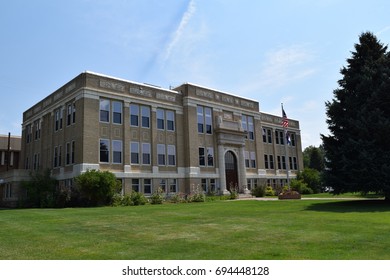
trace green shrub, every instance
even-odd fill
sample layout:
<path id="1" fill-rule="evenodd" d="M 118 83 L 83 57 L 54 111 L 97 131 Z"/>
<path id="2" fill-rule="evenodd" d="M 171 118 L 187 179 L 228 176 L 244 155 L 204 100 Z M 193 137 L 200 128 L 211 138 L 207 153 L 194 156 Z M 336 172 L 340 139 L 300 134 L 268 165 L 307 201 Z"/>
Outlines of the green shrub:
<path id="1" fill-rule="evenodd" d="M 174 203 L 178 203 L 185 202 L 185 200 L 183 196 L 184 195 L 180 193 L 176 193 L 172 195 L 169 199 L 170 202 Z"/>
<path id="2" fill-rule="evenodd" d="M 251 190 L 251 195 L 257 197 L 264 197 L 265 193 L 265 187 L 263 186 L 257 186 Z"/>
<path id="3" fill-rule="evenodd" d="M 49 169 L 47 169 L 43 171 L 39 171 L 30 174 L 31 179 L 28 181 L 23 181 L 22 186 L 26 191 L 26 195 L 25 199 L 22 203 L 22 207 L 37 207 L 41 208 L 54 207 L 62 207 L 65 205 L 56 206 L 57 199 L 60 195 L 59 190 L 56 186 L 58 181 L 51 177 L 51 173 Z"/>
<path id="4" fill-rule="evenodd" d="M 161 188 L 160 187 L 155 191 L 154 191 L 150 198 L 150 203 L 153 204 L 162 204 L 164 201 L 164 194 Z"/>
<path id="5" fill-rule="evenodd" d="M 310 188 L 309 188 L 307 184 L 302 181 L 304 180 L 292 179 L 290 183 L 291 189 L 296 191 L 300 193 L 301 194 L 312 194 L 313 192 L 314 191 Z"/>
<path id="6" fill-rule="evenodd" d="M 275 192 L 273 188 L 271 186 L 267 186 L 265 190 L 265 195 L 268 196 L 275 196 Z"/>
<path id="7" fill-rule="evenodd" d="M 119 191 L 121 187 L 115 176 L 112 172 L 107 171 L 93 170 L 87 170 L 86 172 L 76 177 L 75 180 L 78 193 L 79 191 L 81 206 L 91 206 L 110 205 L 113 195 Z"/>
<path id="8" fill-rule="evenodd" d="M 192 187 L 192 191 L 187 197 L 187 202 L 204 202 L 206 201 L 206 197 L 199 185 L 195 186 L 197 187 L 193 186 Z"/>
<path id="9" fill-rule="evenodd" d="M 112 202 L 112 206 L 117 207 L 117 206 L 121 206 L 122 204 L 122 200 L 123 196 L 119 193 L 115 193 L 112 197 L 111 204 Z"/>

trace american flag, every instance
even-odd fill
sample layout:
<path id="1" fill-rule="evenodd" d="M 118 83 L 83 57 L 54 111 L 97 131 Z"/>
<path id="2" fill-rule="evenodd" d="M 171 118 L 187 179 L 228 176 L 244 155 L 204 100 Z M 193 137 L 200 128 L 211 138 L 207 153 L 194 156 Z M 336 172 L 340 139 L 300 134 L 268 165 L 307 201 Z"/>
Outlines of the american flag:
<path id="1" fill-rule="evenodd" d="M 282 106 L 282 126 L 285 128 L 287 128 L 289 123 L 288 124 L 288 119 L 286 114 Z"/>

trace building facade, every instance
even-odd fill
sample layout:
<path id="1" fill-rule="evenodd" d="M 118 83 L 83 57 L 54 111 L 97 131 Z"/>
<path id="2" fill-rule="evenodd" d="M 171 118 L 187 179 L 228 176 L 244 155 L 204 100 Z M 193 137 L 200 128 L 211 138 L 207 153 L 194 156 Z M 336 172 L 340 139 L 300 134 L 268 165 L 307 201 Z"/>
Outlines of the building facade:
<path id="1" fill-rule="evenodd" d="M 0 206 L 12 207 L 17 205 L 18 199 L 20 195 L 19 190 L 20 182 L 26 179 L 26 172 L 20 169 L 21 140 L 21 136 L 0 135 Z"/>
<path id="2" fill-rule="evenodd" d="M 73 186 L 73 178 L 89 169 L 110 170 L 122 183 L 122 192 L 127 193 L 133 190 L 149 195 L 159 187 L 167 193 L 190 193 L 196 186 L 211 193 L 227 193 L 230 188 L 237 188 L 241 191 L 247 191 L 259 184 L 268 184 L 276 188 L 285 184 L 288 169 L 292 177 L 303 168 L 303 162 L 299 122 L 295 120 L 289 120 L 288 134 L 290 140 L 287 148 L 280 117 L 259 112 L 259 102 L 201 86 L 187 83 L 173 89 L 165 89 L 155 86 L 120 79 L 90 72 L 84 72 L 47 97 L 24 112 L 22 129 L 21 168 L 31 171 L 49 168 L 62 187 Z"/>

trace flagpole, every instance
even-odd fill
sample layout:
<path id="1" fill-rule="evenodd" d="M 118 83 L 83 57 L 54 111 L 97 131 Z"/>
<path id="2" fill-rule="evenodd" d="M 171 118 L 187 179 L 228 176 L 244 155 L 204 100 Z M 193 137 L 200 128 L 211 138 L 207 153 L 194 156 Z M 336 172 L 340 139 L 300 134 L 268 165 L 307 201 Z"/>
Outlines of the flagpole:
<path id="1" fill-rule="evenodd" d="M 289 166 L 288 149 L 288 145 L 287 130 L 287 126 L 283 124 L 284 133 L 285 149 L 285 154 L 286 160 L 285 158 L 286 167 L 287 179 L 288 191 L 291 191 L 290 186 L 289 170 Z M 282 117 L 285 118 L 285 115 L 283 107 L 283 103 L 281 103 L 282 111 Z M 283 120 L 282 121 L 283 123 Z"/>

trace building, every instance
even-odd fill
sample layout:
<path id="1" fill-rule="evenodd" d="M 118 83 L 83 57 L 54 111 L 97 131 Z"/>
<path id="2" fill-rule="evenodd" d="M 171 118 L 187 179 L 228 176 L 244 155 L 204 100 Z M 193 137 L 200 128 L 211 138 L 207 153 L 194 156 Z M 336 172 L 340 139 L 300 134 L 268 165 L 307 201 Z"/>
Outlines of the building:
<path id="1" fill-rule="evenodd" d="M 205 191 L 217 193 L 226 193 L 233 187 L 246 191 L 260 184 L 268 184 L 278 188 L 286 183 L 288 166 L 291 177 L 303 168 L 303 162 L 299 122 L 295 120 L 289 120 L 288 134 L 291 141 L 287 148 L 280 117 L 261 113 L 257 101 L 237 96 L 198 85 L 187 83 L 173 89 L 164 89 L 156 86 L 129 81 L 90 72 L 84 72 L 23 113 L 21 160 L 21 168 L 31 171 L 49 168 L 62 187 L 72 186 L 74 177 L 90 169 L 110 170 L 122 183 L 122 193 L 129 193 L 132 189 L 149 195 L 160 186 L 167 193 L 190 193 L 194 187 L 202 187 Z"/>
<path id="2" fill-rule="evenodd" d="M 8 135 L 0 135 L 0 206 L 16 206 L 19 195 L 19 182 L 26 178 L 25 171 L 19 169 L 21 148 L 21 137 Z"/>

